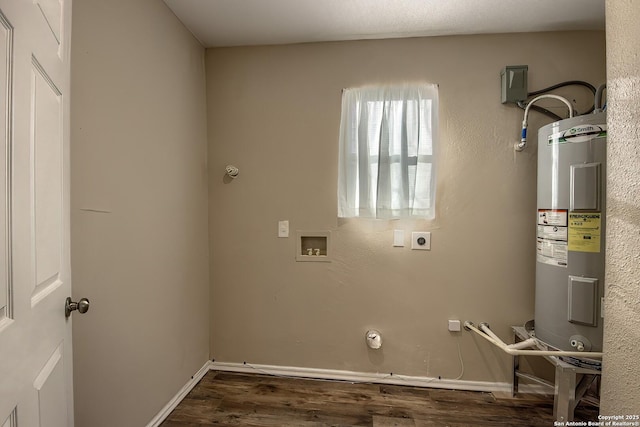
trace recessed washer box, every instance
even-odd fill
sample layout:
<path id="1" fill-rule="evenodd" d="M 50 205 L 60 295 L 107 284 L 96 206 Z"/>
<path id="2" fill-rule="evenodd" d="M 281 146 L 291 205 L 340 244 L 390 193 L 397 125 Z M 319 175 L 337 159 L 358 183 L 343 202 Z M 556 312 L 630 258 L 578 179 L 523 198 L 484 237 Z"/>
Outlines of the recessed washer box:
<path id="1" fill-rule="evenodd" d="M 412 232 L 411 249 L 414 250 L 431 250 L 431 232 Z"/>
<path id="2" fill-rule="evenodd" d="M 311 262 L 331 262 L 331 231 L 297 231 L 296 248 L 296 261 Z"/>

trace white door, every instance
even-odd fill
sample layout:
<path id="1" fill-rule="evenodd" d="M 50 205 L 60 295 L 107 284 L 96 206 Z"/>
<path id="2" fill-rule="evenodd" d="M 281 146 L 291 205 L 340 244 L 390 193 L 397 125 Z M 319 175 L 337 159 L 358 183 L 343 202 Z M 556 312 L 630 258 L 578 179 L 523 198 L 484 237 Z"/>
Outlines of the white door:
<path id="1" fill-rule="evenodd" d="M 33 426 L 67 427 L 73 425 L 72 365 L 71 354 L 71 322 L 65 317 L 64 306 L 66 297 L 70 295 L 69 224 L 69 70 L 71 0 L 0 0 L 0 427 Z"/>

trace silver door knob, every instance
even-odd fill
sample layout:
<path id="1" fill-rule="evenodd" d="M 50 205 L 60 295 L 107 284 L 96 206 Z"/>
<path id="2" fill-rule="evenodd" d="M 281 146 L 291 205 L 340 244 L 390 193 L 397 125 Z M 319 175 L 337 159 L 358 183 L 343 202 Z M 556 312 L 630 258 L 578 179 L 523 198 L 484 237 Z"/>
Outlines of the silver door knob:
<path id="1" fill-rule="evenodd" d="M 85 313 L 89 310 L 90 304 L 89 300 L 87 298 L 83 298 L 76 302 L 72 301 L 71 297 L 67 297 L 65 304 L 65 317 L 69 317 L 71 314 L 71 312 L 76 310 L 81 313 Z"/>

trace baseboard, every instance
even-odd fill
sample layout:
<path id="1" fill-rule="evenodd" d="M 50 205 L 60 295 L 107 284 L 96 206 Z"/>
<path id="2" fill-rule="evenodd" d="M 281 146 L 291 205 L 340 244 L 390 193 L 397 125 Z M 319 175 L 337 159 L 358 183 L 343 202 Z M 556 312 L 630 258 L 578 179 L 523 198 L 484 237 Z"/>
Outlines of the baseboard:
<path id="1" fill-rule="evenodd" d="M 378 373 L 368 373 L 349 371 L 308 368 L 239 363 L 213 362 L 209 365 L 211 370 L 252 373 L 259 373 L 277 376 L 300 378 L 335 380 L 360 383 L 373 383 L 412 386 L 430 388 L 442 388 L 455 390 L 480 391 L 502 393 L 511 393 L 511 383 L 441 379 L 437 378 Z M 520 384 L 519 389 L 521 393 L 548 393 L 547 389 L 541 386 L 533 384 Z"/>
<path id="2" fill-rule="evenodd" d="M 441 388 L 454 390 L 479 391 L 498 393 L 505 395 L 511 392 L 511 383 L 442 379 L 431 377 L 426 377 L 379 373 L 369 373 L 350 371 L 268 365 L 241 363 L 215 362 L 207 361 L 203 366 L 155 417 L 145 427 L 158 427 L 169 415 L 209 370 L 246 373 L 255 373 L 286 377 L 343 381 L 357 383 L 370 383 L 411 386 L 429 388 Z M 521 384 L 518 389 L 522 393 L 549 394 L 549 388 L 536 384 Z"/>
<path id="3" fill-rule="evenodd" d="M 146 427 L 158 427 L 169 415 L 202 378 L 211 368 L 212 361 L 207 361 L 192 377 L 181 389 L 161 410 L 147 425 Z"/>

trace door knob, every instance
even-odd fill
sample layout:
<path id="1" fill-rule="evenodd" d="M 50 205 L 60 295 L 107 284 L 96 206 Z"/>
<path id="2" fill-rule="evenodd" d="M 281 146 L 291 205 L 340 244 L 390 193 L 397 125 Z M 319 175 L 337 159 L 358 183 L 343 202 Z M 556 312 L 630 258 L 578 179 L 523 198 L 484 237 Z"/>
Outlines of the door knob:
<path id="1" fill-rule="evenodd" d="M 69 317 L 71 314 L 71 312 L 76 310 L 81 313 L 85 313 L 89 310 L 90 304 L 89 300 L 87 298 L 83 298 L 76 302 L 72 301 L 71 297 L 67 297 L 65 304 L 65 317 Z"/>

